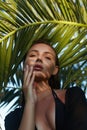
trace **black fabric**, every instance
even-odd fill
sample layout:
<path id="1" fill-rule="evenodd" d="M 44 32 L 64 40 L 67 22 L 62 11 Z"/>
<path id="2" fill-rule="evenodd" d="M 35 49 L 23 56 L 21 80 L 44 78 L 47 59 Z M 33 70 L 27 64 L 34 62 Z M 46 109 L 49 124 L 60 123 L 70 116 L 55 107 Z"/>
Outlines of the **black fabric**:
<path id="1" fill-rule="evenodd" d="M 8 115 L 7 116 L 5 119 L 5 127 L 6 129 L 4 130 L 18 130 L 18 128 L 20 124 L 22 118 L 23 110 L 22 108 L 20 108 L 16 109 L 16 110 L 12 112 Z M 63 130 L 64 116 L 64 105 L 57 96 L 55 92 L 52 90 L 52 92 L 55 102 L 55 120 L 56 130 Z M 36 130 L 37 130 L 36 126 L 35 129 Z"/>
<path id="2" fill-rule="evenodd" d="M 23 110 L 20 108 L 18 108 L 16 109 L 6 116 L 5 121 L 5 130 L 18 130 L 18 128 L 20 124 L 22 117 Z"/>
<path id="3" fill-rule="evenodd" d="M 19 128 L 22 117 L 23 113 L 23 108 L 21 107 L 22 108 L 18 108 L 16 109 L 6 116 L 5 121 L 5 130 L 18 130 L 18 128 Z M 35 129 L 36 130 L 37 130 L 36 126 Z"/>
<path id="4" fill-rule="evenodd" d="M 65 100 L 66 102 L 65 101 L 66 114 L 65 125 L 66 123 L 65 127 L 66 125 L 66 129 L 63 130 L 87 130 L 87 103 L 84 92 L 80 89 L 82 88 L 76 87 L 71 87 L 73 88 L 69 88 L 66 92 Z"/>
<path id="5" fill-rule="evenodd" d="M 67 89 L 65 97 L 65 106 L 57 96 L 56 93 L 52 90 L 53 95 L 55 102 L 55 120 L 56 130 L 87 130 L 87 103 L 84 93 L 80 88 L 76 87 L 75 88 L 71 88 Z M 17 109 L 6 116 L 5 121 L 5 130 L 18 130 L 18 128 L 20 124 L 22 117 L 23 112 L 23 108 L 17 108 Z M 36 127 L 35 130 L 37 130 Z"/>
<path id="6" fill-rule="evenodd" d="M 52 90 L 53 95 L 55 100 L 55 120 L 56 130 L 64 130 L 64 126 L 65 112 L 65 104 L 62 103 L 62 102 L 58 97 L 55 92 L 55 91 Z"/>

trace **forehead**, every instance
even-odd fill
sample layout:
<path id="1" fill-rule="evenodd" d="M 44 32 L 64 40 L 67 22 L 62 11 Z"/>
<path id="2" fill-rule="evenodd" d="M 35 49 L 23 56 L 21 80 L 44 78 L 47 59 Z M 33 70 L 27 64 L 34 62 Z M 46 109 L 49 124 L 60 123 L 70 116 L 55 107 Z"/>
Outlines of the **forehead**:
<path id="1" fill-rule="evenodd" d="M 52 53 L 50 54 L 55 55 L 55 52 L 51 46 L 43 43 L 38 43 L 34 45 L 29 49 L 28 53 L 29 53 L 36 50 L 36 51 L 46 53 L 44 52 Z"/>

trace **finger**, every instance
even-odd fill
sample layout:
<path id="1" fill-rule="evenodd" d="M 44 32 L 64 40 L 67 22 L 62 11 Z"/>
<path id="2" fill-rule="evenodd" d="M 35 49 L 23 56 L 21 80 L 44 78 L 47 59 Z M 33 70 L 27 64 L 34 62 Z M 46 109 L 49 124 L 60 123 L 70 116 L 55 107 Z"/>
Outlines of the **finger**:
<path id="1" fill-rule="evenodd" d="M 31 80 L 29 84 L 29 88 L 28 89 L 31 96 L 34 96 L 34 90 L 35 92 L 34 88 L 35 90 L 34 85 L 35 74 L 33 73 Z"/>
<path id="2" fill-rule="evenodd" d="M 32 75 L 33 67 L 30 66 L 29 68 L 28 64 L 25 69 L 24 78 L 24 84 L 27 86 L 29 84 L 31 75 Z"/>
<path id="3" fill-rule="evenodd" d="M 26 93 L 28 90 L 28 89 L 25 89 L 29 87 L 29 90 L 30 92 L 32 87 L 31 85 L 33 84 L 34 77 L 32 73 L 33 71 L 33 67 L 29 67 L 31 68 L 27 67 L 25 73 L 24 81 L 23 88 L 24 92 Z M 32 74 L 32 78 L 31 76 Z M 30 78 L 31 78 L 31 79 L 30 80 Z"/>
<path id="4" fill-rule="evenodd" d="M 23 80 L 25 81 L 23 81 L 25 85 L 28 73 L 28 65 L 26 65 L 26 67 L 24 69 L 24 79 Z"/>
<path id="5" fill-rule="evenodd" d="M 34 84 L 35 74 L 33 71 L 32 77 L 30 83 L 30 87 L 31 85 L 33 89 L 34 88 Z"/>
<path id="6" fill-rule="evenodd" d="M 32 65 L 28 71 L 28 73 L 26 83 L 28 86 L 30 84 L 33 73 L 33 67 Z"/>

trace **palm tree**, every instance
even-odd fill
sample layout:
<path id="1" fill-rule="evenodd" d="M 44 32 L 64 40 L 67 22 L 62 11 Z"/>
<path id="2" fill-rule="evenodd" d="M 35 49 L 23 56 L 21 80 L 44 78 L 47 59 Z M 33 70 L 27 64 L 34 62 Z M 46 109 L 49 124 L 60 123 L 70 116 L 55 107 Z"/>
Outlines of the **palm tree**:
<path id="1" fill-rule="evenodd" d="M 0 92 L 1 102 L 7 103 L 7 104 L 17 96 L 20 94 L 22 85 L 22 62 L 23 58 L 27 51 L 33 43 L 33 41 L 40 39 L 46 39 L 55 49 L 58 55 L 60 64 L 60 74 L 61 86 L 62 88 L 66 88 L 71 86 L 75 84 L 81 86 L 79 87 L 83 87 L 84 91 L 86 90 L 87 78 L 87 4 L 86 0 L 0 0 Z M 18 99 L 15 103 L 16 104 L 18 103 Z"/>

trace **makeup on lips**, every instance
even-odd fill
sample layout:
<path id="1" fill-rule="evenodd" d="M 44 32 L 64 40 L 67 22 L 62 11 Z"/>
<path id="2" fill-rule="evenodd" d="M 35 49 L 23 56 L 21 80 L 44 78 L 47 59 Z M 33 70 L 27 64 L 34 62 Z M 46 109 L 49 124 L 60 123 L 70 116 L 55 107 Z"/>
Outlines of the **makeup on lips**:
<path id="1" fill-rule="evenodd" d="M 40 64 L 36 64 L 33 66 L 33 70 L 38 71 L 39 71 L 43 70 L 43 66 Z"/>

